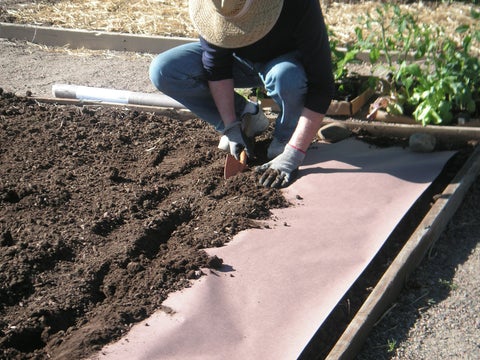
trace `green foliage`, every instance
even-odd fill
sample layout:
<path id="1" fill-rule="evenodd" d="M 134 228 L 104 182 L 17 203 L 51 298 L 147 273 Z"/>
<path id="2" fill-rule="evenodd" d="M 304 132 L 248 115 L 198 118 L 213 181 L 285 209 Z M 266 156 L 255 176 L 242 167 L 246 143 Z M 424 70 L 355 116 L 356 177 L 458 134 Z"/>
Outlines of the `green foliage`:
<path id="1" fill-rule="evenodd" d="M 358 45 L 353 45 L 347 44 L 345 49 L 341 49 L 339 45 L 339 41 L 330 33 L 330 48 L 332 56 L 332 63 L 334 67 L 334 77 L 336 82 L 348 76 L 348 71 L 347 66 L 349 63 L 358 62 L 357 55 L 361 50 Z"/>
<path id="2" fill-rule="evenodd" d="M 369 88 L 374 89 L 377 85 L 379 79 L 372 76 L 368 77 L 358 75 L 349 71 L 348 64 L 356 63 L 360 63 L 357 57 L 358 53 L 361 51 L 361 47 L 356 44 L 348 44 L 341 48 L 339 42 L 335 37 L 333 33 L 330 33 L 330 46 L 336 91 L 335 99 L 349 101 L 354 97 Z"/>
<path id="3" fill-rule="evenodd" d="M 447 35 L 442 28 L 433 28 L 418 23 L 414 15 L 402 11 L 398 5 L 386 3 L 375 9 L 373 14 L 367 13 L 363 20 L 369 35 L 365 36 L 361 28 L 355 29 L 358 41 L 354 51 L 364 50 L 369 51 L 370 62 L 375 65 L 385 64 L 391 72 L 391 99 L 394 99 L 387 110 L 393 113 L 411 115 L 424 125 L 431 124 L 449 124 L 454 120 L 455 114 L 466 113 L 471 115 L 478 114 L 480 103 L 480 61 L 478 57 L 471 54 L 472 43 L 480 44 L 480 29 L 479 22 L 474 22 L 474 26 L 463 24 L 456 29 L 457 34 L 461 35 L 462 42 L 459 44 Z M 480 14 L 472 6 L 471 17 L 476 20 L 480 19 Z"/>
<path id="4" fill-rule="evenodd" d="M 454 291 L 458 289 L 458 284 L 457 284 L 450 280 L 440 279 L 438 280 L 439 284 L 452 291 Z"/>
<path id="5" fill-rule="evenodd" d="M 397 346 L 397 341 L 394 339 L 388 339 L 387 342 L 387 352 L 390 353 L 394 353 Z"/>

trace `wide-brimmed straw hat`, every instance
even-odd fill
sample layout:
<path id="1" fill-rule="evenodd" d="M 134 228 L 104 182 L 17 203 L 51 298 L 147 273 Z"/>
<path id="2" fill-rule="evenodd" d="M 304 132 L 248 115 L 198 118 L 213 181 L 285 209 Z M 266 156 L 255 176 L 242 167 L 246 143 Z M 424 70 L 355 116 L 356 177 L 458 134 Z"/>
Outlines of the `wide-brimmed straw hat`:
<path id="1" fill-rule="evenodd" d="M 190 16 L 195 27 L 199 34 L 206 40 L 215 45 L 226 48 L 237 48 L 249 45 L 261 39 L 272 29 L 279 17 L 283 6 L 283 0 L 189 0 L 189 7 Z"/>

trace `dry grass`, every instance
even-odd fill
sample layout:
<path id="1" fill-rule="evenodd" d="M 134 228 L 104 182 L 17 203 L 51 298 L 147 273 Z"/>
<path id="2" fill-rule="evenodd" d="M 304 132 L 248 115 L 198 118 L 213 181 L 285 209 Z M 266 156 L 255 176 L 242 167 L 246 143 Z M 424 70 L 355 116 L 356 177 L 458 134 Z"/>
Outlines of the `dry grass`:
<path id="1" fill-rule="evenodd" d="M 53 1 L 13 1 L 7 2 L 6 15 L 12 22 L 69 28 L 166 36 L 188 37 L 195 38 L 197 35 L 189 19 L 188 12 L 188 0 L 139 0 L 135 1 L 117 0 L 85 0 Z M 458 25 L 466 23 L 472 24 L 473 20 L 469 15 L 473 5 L 478 12 L 480 7 L 475 5 L 460 3 L 424 3 L 420 2 L 412 4 L 400 4 L 401 9 L 416 15 L 418 22 L 443 27 L 446 33 L 453 36 Z M 373 11 L 381 3 L 377 1 L 356 1 L 352 4 L 344 2 L 335 2 L 324 0 L 322 3 L 327 24 L 341 43 L 346 43 L 356 40 L 354 29 L 362 24 L 359 17 Z"/>
<path id="2" fill-rule="evenodd" d="M 117 0 L 104 1 L 100 0 L 72 0 L 68 1 L 30 3 L 7 8 L 7 13 L 15 22 L 28 24 L 47 25 L 64 28 L 93 30 L 139 34 L 147 34 L 167 36 L 192 37 L 196 35 L 189 21 L 187 8 L 188 0 L 139 0 L 135 1 Z"/>
<path id="3" fill-rule="evenodd" d="M 411 13 L 417 17 L 417 23 L 427 24 L 434 27 L 439 26 L 443 27 L 446 34 L 454 35 L 456 28 L 461 24 L 471 24 L 474 22 L 470 15 L 470 12 L 473 5 L 461 3 L 448 4 L 446 3 L 424 3 L 420 2 L 411 4 L 399 4 L 402 11 Z M 362 25 L 360 18 L 369 12 L 373 12 L 375 8 L 381 4 L 377 1 L 365 1 L 360 3 L 354 4 L 332 3 L 327 9 L 325 16 L 326 22 L 330 28 L 342 43 L 347 43 L 355 39 L 355 27 Z M 476 6 L 477 11 L 480 11 L 480 7 Z"/>

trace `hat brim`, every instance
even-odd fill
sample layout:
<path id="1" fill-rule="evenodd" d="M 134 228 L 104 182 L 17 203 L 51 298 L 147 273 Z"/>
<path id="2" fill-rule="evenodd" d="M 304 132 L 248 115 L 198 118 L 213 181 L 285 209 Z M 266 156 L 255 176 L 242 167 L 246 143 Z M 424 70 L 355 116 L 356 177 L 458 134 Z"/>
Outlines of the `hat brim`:
<path id="1" fill-rule="evenodd" d="M 189 0 L 189 7 L 190 17 L 199 34 L 207 41 L 220 47 L 229 48 L 238 48 L 250 45 L 261 39 L 273 28 L 279 17 L 283 7 L 283 0 L 267 0 L 253 1 L 249 9 L 243 16 L 227 18 L 219 14 L 212 0 Z"/>

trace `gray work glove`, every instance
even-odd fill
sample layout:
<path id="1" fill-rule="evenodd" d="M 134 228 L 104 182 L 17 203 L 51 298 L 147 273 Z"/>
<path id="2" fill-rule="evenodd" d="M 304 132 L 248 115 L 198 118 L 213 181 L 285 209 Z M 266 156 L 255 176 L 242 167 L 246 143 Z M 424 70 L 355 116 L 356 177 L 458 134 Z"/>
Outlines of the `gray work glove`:
<path id="1" fill-rule="evenodd" d="M 238 160 L 241 152 L 245 149 L 247 154 L 247 157 L 251 157 L 250 147 L 248 146 L 244 136 L 241 129 L 241 121 L 237 121 L 233 123 L 226 126 L 223 132 L 223 134 L 227 137 L 228 141 L 228 145 L 231 156 L 232 155 Z"/>
<path id="2" fill-rule="evenodd" d="M 262 186 L 276 188 L 287 186 L 290 182 L 301 164 L 302 164 L 305 157 L 305 153 L 287 144 L 284 151 L 279 155 L 269 162 L 255 168 L 255 171 L 262 175 L 259 182 Z"/>

